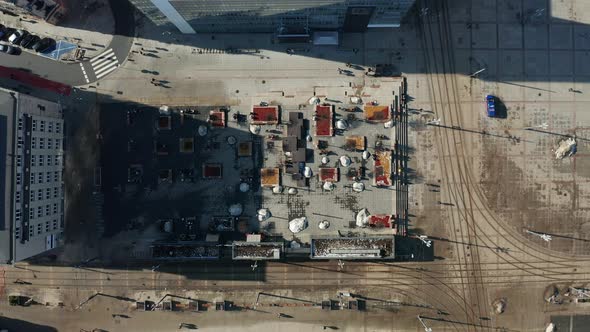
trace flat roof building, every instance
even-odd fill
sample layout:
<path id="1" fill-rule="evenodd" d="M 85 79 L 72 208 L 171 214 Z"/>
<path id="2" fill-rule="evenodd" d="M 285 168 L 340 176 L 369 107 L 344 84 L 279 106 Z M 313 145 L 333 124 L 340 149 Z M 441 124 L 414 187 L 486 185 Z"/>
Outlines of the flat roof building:
<path id="1" fill-rule="evenodd" d="M 161 25 L 171 24 L 184 33 L 207 32 L 276 32 L 280 35 L 306 37 L 311 41 L 311 33 L 316 30 L 325 34 L 325 30 L 342 30 L 346 32 L 362 32 L 369 28 L 384 28 L 399 27 L 402 18 L 413 4 L 414 0 L 259 0 L 252 1 L 220 0 L 130 0 L 137 8 L 156 24 Z"/>
<path id="2" fill-rule="evenodd" d="M 0 199 L 3 203 L 4 209 L 0 216 L 0 262 L 10 263 L 23 260 L 59 246 L 64 224 L 64 195 L 63 172 L 64 166 L 63 157 L 64 125 L 61 106 L 55 103 L 0 88 Z"/>

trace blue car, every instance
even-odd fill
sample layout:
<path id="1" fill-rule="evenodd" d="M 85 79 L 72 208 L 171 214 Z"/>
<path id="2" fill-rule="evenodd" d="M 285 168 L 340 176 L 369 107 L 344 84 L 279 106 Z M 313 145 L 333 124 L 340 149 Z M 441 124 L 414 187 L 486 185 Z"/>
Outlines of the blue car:
<path id="1" fill-rule="evenodd" d="M 495 99 L 497 98 L 491 95 L 487 95 L 486 97 L 487 113 L 488 117 L 495 117 L 496 115 Z"/>

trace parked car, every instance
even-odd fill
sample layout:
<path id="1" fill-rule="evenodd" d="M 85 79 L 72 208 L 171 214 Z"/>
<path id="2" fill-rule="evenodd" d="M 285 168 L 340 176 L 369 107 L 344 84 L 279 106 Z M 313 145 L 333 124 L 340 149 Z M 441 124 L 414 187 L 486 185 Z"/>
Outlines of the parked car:
<path id="1" fill-rule="evenodd" d="M 29 34 L 24 37 L 23 37 L 19 43 L 19 45 L 23 47 L 32 40 L 35 36 L 36 35 L 30 34 Z"/>
<path id="2" fill-rule="evenodd" d="M 22 46 L 29 49 L 38 41 L 41 39 L 40 37 L 35 35 L 31 35 L 29 39 L 25 42 L 20 45 Z"/>
<path id="3" fill-rule="evenodd" d="M 48 38 L 43 38 L 38 42 L 33 45 L 31 48 L 37 52 L 44 52 L 55 46 L 56 43 L 54 39 Z"/>
<path id="4" fill-rule="evenodd" d="M 487 113 L 488 117 L 495 117 L 496 115 L 496 97 L 492 95 L 487 95 L 486 97 Z"/>
<path id="5" fill-rule="evenodd" d="M 22 34 L 22 30 L 16 30 L 9 36 L 8 40 L 9 42 L 14 44 L 16 40 L 21 38 Z"/>
<path id="6" fill-rule="evenodd" d="M 19 45 L 20 42 L 29 35 L 29 32 L 25 30 L 17 30 L 9 39 L 10 42 L 15 45 Z"/>
<path id="7" fill-rule="evenodd" d="M 1 39 L 5 36 L 7 29 L 4 25 L 0 24 L 0 39 Z"/>
<path id="8" fill-rule="evenodd" d="M 9 37 L 13 34 L 15 30 L 14 28 L 6 27 L 5 28 L 4 36 L 3 34 L 0 38 L 0 40 L 5 41 L 7 41 Z"/>
<path id="9" fill-rule="evenodd" d="M 0 52 L 3 53 L 14 55 L 16 55 L 19 53 L 17 48 L 13 46 L 2 44 L 0 44 Z"/>

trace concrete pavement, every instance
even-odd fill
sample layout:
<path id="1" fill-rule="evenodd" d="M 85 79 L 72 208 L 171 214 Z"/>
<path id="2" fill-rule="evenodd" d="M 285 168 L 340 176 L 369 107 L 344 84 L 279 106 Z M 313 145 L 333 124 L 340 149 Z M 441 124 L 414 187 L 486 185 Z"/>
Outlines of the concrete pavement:
<path id="1" fill-rule="evenodd" d="M 0 61 L 7 66 L 15 68 L 21 68 L 34 74 L 51 80 L 73 86 L 85 85 L 105 76 L 118 68 L 126 59 L 133 42 L 135 24 L 133 10 L 127 1 L 111 1 L 110 7 L 113 14 L 114 24 L 113 35 L 106 35 L 92 31 L 79 30 L 71 28 L 57 27 L 43 23 L 32 24 L 27 22 L 18 22 L 14 17 L 3 15 L 3 20 L 10 26 L 22 27 L 36 31 L 48 31 L 58 37 L 63 37 L 73 40 L 84 40 L 83 46 L 94 49 L 86 54 L 93 59 L 85 61 L 73 63 L 56 61 L 25 51 L 19 56 L 0 54 Z M 96 44 L 102 46 L 92 46 Z"/>

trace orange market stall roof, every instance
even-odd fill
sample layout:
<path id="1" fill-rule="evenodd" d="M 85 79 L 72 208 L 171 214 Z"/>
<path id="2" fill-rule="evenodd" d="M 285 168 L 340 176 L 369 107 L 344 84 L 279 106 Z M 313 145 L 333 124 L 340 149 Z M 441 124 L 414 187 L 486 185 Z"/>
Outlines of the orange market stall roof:
<path id="1" fill-rule="evenodd" d="M 391 177 L 391 166 L 392 162 L 391 159 L 392 155 L 391 151 L 385 150 L 377 150 L 374 155 L 376 157 L 374 161 L 374 185 L 379 186 L 392 186 Z"/>
<path id="2" fill-rule="evenodd" d="M 271 187 L 278 186 L 280 183 L 280 172 L 279 168 L 262 168 L 260 172 L 261 176 L 261 186 L 264 187 Z"/>
<path id="3" fill-rule="evenodd" d="M 238 156 L 241 157 L 247 157 L 252 155 L 252 142 L 250 141 L 246 141 L 248 142 L 240 142 L 238 145 Z"/>
<path id="4" fill-rule="evenodd" d="M 364 136 L 360 136 L 354 135 L 356 136 L 347 136 L 346 138 L 345 149 L 348 151 L 364 151 L 366 148 L 366 137 Z"/>
<path id="5" fill-rule="evenodd" d="M 390 120 L 391 116 L 390 107 L 386 105 L 378 105 L 366 104 L 364 107 L 365 120 L 372 122 L 386 122 Z"/>
<path id="6" fill-rule="evenodd" d="M 269 124 L 278 124 L 279 120 L 279 106 L 253 106 L 252 111 L 250 115 L 251 119 L 251 124 L 256 124 L 260 125 Z"/>

